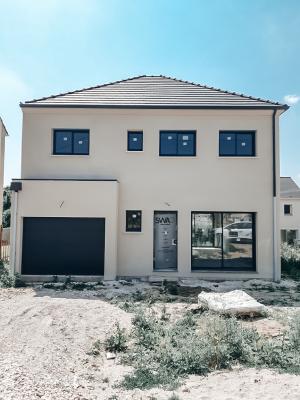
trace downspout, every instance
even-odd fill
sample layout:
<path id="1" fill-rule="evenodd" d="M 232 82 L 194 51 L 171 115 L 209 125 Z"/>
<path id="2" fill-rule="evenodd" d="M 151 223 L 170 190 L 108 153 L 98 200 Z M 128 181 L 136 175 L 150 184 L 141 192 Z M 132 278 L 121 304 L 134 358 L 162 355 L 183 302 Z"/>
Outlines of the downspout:
<path id="1" fill-rule="evenodd" d="M 11 222 L 11 228 L 10 239 L 11 243 L 10 254 L 10 272 L 13 276 L 14 275 L 16 271 L 16 264 L 17 242 L 17 238 L 18 234 L 17 230 L 18 224 L 18 192 L 22 190 L 22 182 L 17 182 L 13 181 L 11 184 L 10 189 L 12 191 L 13 195 Z"/>
<path id="2" fill-rule="evenodd" d="M 272 142 L 273 176 L 273 281 L 280 280 L 280 277 L 277 277 L 277 265 L 278 260 L 277 237 L 277 198 L 276 167 L 277 169 L 276 160 L 276 114 L 277 110 L 274 108 L 272 116 Z"/>
<path id="3" fill-rule="evenodd" d="M 10 255 L 10 271 L 13 276 L 15 273 L 16 251 L 16 247 L 17 227 L 17 219 L 18 199 L 18 193 L 17 191 L 13 191 L 13 208 L 11 217 L 12 227 L 10 235 L 11 246 Z"/>

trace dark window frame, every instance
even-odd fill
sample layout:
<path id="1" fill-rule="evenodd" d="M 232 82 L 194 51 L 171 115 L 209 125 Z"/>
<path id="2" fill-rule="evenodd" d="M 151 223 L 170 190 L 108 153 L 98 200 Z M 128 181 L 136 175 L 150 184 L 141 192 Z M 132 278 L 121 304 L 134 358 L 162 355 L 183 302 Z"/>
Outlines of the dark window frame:
<path id="1" fill-rule="evenodd" d="M 88 156 L 90 153 L 90 130 L 88 129 L 63 129 L 55 128 L 57 129 L 53 129 L 53 143 L 52 154 L 55 155 L 67 155 L 74 156 L 81 155 Z M 61 152 L 57 152 L 56 147 L 57 138 L 56 137 L 57 133 L 61 133 L 59 132 L 64 132 L 71 133 L 72 143 L 72 150 L 70 153 L 66 152 L 65 153 Z M 74 137 L 76 133 L 84 133 L 88 135 L 88 151 L 86 152 L 81 153 L 77 152 L 74 152 Z"/>
<path id="2" fill-rule="evenodd" d="M 177 262 L 176 269 L 164 270 L 163 271 L 164 273 L 173 272 L 178 272 L 178 211 L 176 210 L 154 210 L 153 213 L 153 238 L 153 272 L 158 272 L 161 270 L 155 268 L 155 232 L 154 227 L 155 215 L 158 214 L 166 213 L 167 214 L 172 214 L 176 215 L 177 233 L 176 253 L 176 258 Z"/>
<path id="3" fill-rule="evenodd" d="M 197 145 L 196 141 L 197 135 L 196 136 L 197 131 L 195 130 L 160 130 L 159 133 L 159 156 L 162 157 L 196 157 L 197 150 Z M 188 155 L 186 154 L 178 154 L 178 136 L 181 134 L 194 135 L 194 145 L 193 154 Z M 176 153 L 168 154 L 163 154 L 161 150 L 162 134 L 165 134 L 163 133 L 170 134 L 175 134 L 177 138 L 176 143 L 177 152 Z"/>
<path id="4" fill-rule="evenodd" d="M 143 131 L 144 130 L 135 130 L 137 131 L 132 130 L 128 130 L 127 133 L 127 151 L 130 152 L 143 152 L 144 147 L 144 143 L 143 136 L 144 138 Z M 130 134 L 141 135 L 141 149 L 139 150 L 134 149 L 130 149 Z"/>
<path id="5" fill-rule="evenodd" d="M 190 244 L 191 254 L 191 272 L 206 271 L 222 271 L 226 272 L 229 271 L 244 272 L 242 271 L 251 272 L 257 272 L 257 263 L 256 265 L 257 257 L 256 252 L 257 247 L 256 242 L 256 218 L 257 214 L 256 212 L 240 211 L 191 211 L 191 240 Z M 235 214 L 252 214 L 252 268 L 247 268 L 243 267 L 238 269 L 233 267 L 233 268 L 224 267 L 224 258 L 223 239 L 224 241 L 223 232 L 224 226 L 223 219 L 223 215 L 228 213 Z M 203 267 L 193 268 L 193 213 L 200 214 L 213 214 L 217 213 L 221 214 L 222 233 L 221 240 L 221 251 L 222 249 L 221 256 L 222 254 L 221 261 L 221 267 L 210 267 L 212 268 Z"/>
<path id="6" fill-rule="evenodd" d="M 125 232 L 141 233 L 142 231 L 142 210 L 126 210 L 126 219 Z M 128 226 L 129 218 L 130 218 L 132 214 L 136 213 L 135 214 L 141 213 L 140 214 L 140 220 L 139 227 L 135 228 L 129 228 Z"/>
<path id="7" fill-rule="evenodd" d="M 219 133 L 219 157 L 256 157 L 256 131 L 254 130 L 220 130 Z M 237 138 L 239 134 L 243 135 L 244 134 L 250 134 L 252 137 L 252 154 L 250 155 L 237 154 Z M 221 134 L 229 134 L 229 133 L 233 134 L 235 137 L 235 153 L 227 154 L 221 154 L 221 142 L 220 137 L 221 139 Z"/>
<path id="8" fill-rule="evenodd" d="M 292 204 L 284 204 L 284 215 L 287 216 L 291 216 L 292 214 Z M 286 207 L 288 207 L 289 212 L 286 212 Z"/>

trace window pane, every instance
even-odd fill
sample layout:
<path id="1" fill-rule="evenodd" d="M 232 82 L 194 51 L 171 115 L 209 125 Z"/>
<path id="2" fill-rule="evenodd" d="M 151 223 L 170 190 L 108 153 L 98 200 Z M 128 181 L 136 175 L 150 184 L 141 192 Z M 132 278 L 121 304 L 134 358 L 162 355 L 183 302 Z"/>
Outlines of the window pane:
<path id="1" fill-rule="evenodd" d="M 139 210 L 127 210 L 126 213 L 126 231 L 129 232 L 141 232 L 141 224 L 142 212 Z"/>
<path id="2" fill-rule="evenodd" d="M 222 236 L 221 213 L 202 213 L 192 212 L 192 269 L 211 268 L 221 268 L 222 258 Z"/>
<path id="3" fill-rule="evenodd" d="M 191 156 L 195 155 L 195 134 L 190 132 L 186 132 L 188 133 L 179 133 L 178 136 L 178 155 L 184 155 Z"/>
<path id="4" fill-rule="evenodd" d="M 69 131 L 55 131 L 54 134 L 54 154 L 72 154 L 72 133 Z"/>
<path id="5" fill-rule="evenodd" d="M 223 156 L 230 155 L 236 155 L 236 137 L 235 133 L 229 132 L 224 133 L 224 132 L 219 134 L 219 155 Z"/>
<path id="6" fill-rule="evenodd" d="M 85 131 L 81 131 L 83 132 L 74 132 L 73 137 L 73 146 L 74 154 L 89 154 L 89 133 Z"/>
<path id="7" fill-rule="evenodd" d="M 160 155 L 177 155 L 177 133 L 175 132 L 160 132 Z"/>
<path id="8" fill-rule="evenodd" d="M 254 266 L 253 253 L 253 223 L 254 223 L 252 214 L 240 213 L 223 213 L 223 240 L 224 268 L 236 269 L 251 268 Z"/>
<path id="9" fill-rule="evenodd" d="M 143 132 L 128 132 L 128 146 L 127 150 L 130 151 L 142 151 L 143 149 Z"/>
<path id="10" fill-rule="evenodd" d="M 291 213 L 291 205 L 285 204 L 284 207 L 284 214 L 286 215 L 290 215 Z"/>
<path id="11" fill-rule="evenodd" d="M 297 237 L 297 231 L 295 230 L 287 230 L 286 233 L 286 242 L 291 245 L 294 245 L 295 243 L 295 241 Z"/>
<path id="12" fill-rule="evenodd" d="M 250 133 L 238 133 L 236 138 L 237 144 L 237 155 L 244 156 L 250 156 L 254 155 L 254 134 Z"/>

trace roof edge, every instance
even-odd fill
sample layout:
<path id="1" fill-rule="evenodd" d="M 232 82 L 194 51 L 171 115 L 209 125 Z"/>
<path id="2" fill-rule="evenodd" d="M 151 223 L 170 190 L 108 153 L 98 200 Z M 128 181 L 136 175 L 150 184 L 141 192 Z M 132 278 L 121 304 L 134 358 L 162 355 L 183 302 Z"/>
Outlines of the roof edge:
<path id="1" fill-rule="evenodd" d="M 9 136 L 7 129 L 1 117 L 0 118 L 0 122 L 3 127 L 5 134 L 5 136 Z"/>
<path id="2" fill-rule="evenodd" d="M 56 104 L 34 103 L 25 103 L 27 102 L 19 104 L 21 108 L 88 108 L 111 109 L 192 109 L 241 109 L 239 110 L 246 109 L 251 110 L 266 109 L 271 110 L 276 109 L 285 111 L 289 109 L 289 105 L 273 104 L 256 105 L 250 106 L 239 105 L 233 106 L 234 105 L 223 106 L 225 105 L 220 106 L 216 105 L 212 106 L 203 106 L 163 105 L 118 105 L 82 104 Z"/>

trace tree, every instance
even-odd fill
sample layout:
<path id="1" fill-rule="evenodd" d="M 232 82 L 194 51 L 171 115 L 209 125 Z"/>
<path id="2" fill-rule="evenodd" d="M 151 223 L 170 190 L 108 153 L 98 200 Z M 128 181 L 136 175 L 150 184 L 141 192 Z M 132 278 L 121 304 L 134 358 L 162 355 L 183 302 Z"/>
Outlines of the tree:
<path id="1" fill-rule="evenodd" d="M 11 212 L 10 207 L 11 209 L 11 193 L 9 187 L 5 187 L 3 191 L 3 228 L 11 227 L 10 226 Z"/>

